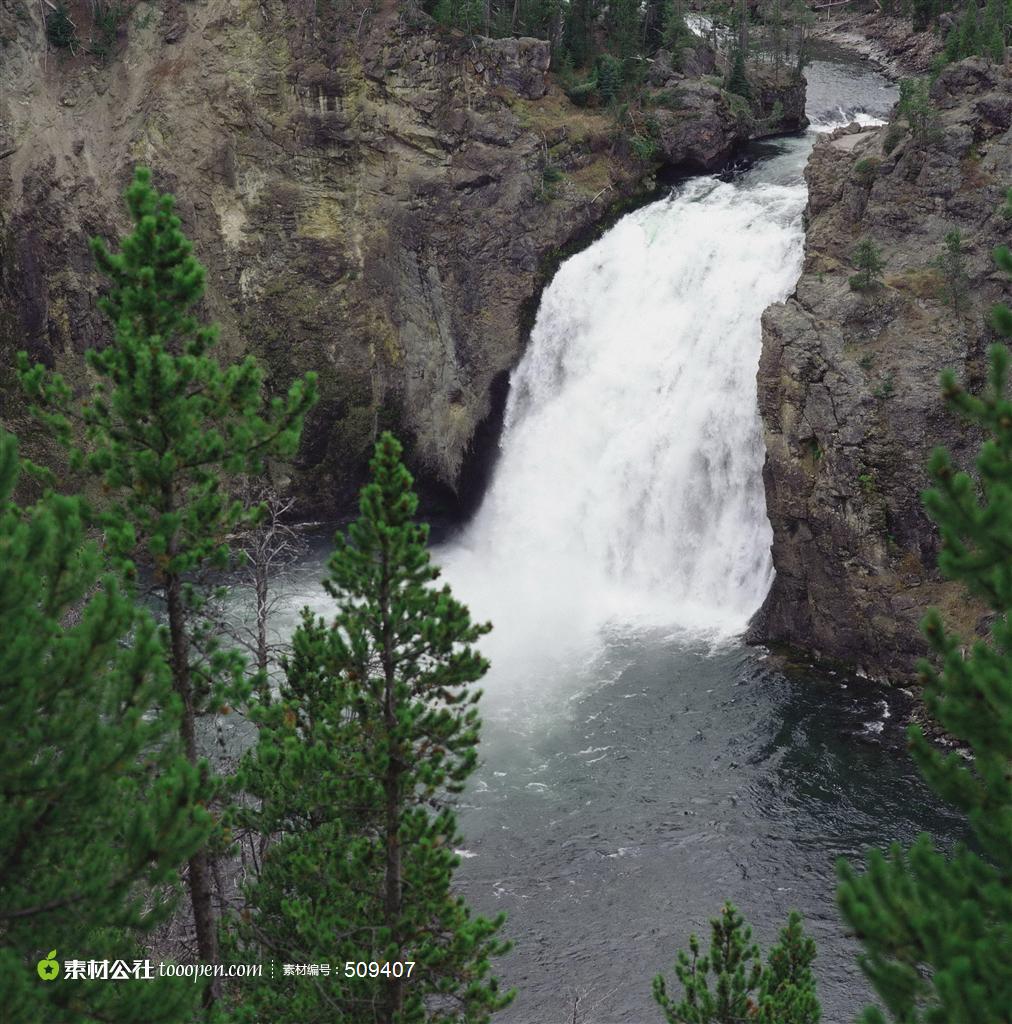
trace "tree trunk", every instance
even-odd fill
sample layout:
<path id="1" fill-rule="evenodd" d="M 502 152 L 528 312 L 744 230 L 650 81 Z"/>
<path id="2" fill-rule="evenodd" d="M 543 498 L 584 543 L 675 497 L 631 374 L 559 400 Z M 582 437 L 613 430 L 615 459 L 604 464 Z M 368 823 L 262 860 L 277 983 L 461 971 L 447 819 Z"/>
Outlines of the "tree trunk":
<path id="1" fill-rule="evenodd" d="M 388 568 L 385 564 L 380 591 L 380 599 L 382 622 L 382 661 L 385 679 L 384 700 L 384 724 L 391 747 L 384 781 L 385 795 L 385 835 L 386 843 L 384 912 L 385 922 L 396 948 L 394 955 L 399 960 L 402 954 L 400 943 L 400 919 L 402 911 L 402 853 L 399 833 L 403 766 L 402 757 L 395 738 L 397 730 L 394 649 L 390 619 L 390 601 Z M 404 994 L 403 978 L 390 977 L 383 1024 L 395 1024 L 403 1010 Z"/>
<path id="2" fill-rule="evenodd" d="M 401 847 L 399 835 L 400 801 L 400 766 L 391 758 L 385 780 L 386 802 L 386 820 L 385 914 L 387 925 L 398 947 L 395 954 L 399 960 L 401 952 L 397 936 L 402 900 L 402 880 Z M 392 976 L 389 981 L 388 998 L 384 1024 L 396 1024 L 403 1007 L 403 979 Z"/>
<path id="3" fill-rule="evenodd" d="M 266 556 L 261 553 L 255 566 L 255 592 L 257 635 L 257 665 L 260 672 L 266 673 L 268 665 L 268 644 L 267 635 L 269 586 L 267 560 Z"/>
<path id="4" fill-rule="evenodd" d="M 167 575 L 166 586 L 169 626 L 171 666 L 174 686 L 183 703 L 183 713 L 180 727 L 186 755 L 192 765 L 198 764 L 195 728 L 196 717 L 190 676 L 188 642 L 182 593 L 182 581 L 178 574 L 171 573 Z M 207 849 L 200 849 L 193 854 L 188 863 L 188 886 L 196 931 L 198 955 L 202 963 L 217 964 L 219 960 L 216 924 L 212 898 L 211 874 Z M 220 986 L 218 979 L 212 978 L 204 994 L 204 1004 L 209 1007 L 216 1000 Z M 177 553 L 176 543 L 174 538 L 167 551 L 170 559 Z"/>

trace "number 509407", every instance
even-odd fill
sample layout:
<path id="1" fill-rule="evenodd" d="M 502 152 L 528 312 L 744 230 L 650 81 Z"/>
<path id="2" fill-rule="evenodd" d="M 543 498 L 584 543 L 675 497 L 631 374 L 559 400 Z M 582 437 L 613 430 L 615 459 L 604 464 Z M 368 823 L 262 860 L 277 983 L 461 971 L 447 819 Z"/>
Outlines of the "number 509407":
<path id="1" fill-rule="evenodd" d="M 343 975 L 347 978 L 375 978 L 379 977 L 410 978 L 416 962 L 383 962 L 345 961 Z"/>

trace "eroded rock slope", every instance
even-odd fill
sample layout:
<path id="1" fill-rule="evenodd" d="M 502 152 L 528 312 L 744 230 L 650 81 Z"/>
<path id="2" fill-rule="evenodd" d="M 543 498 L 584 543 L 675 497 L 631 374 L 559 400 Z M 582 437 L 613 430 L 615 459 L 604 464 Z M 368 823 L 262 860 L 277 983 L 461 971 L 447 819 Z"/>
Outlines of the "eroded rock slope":
<path id="1" fill-rule="evenodd" d="M 308 0 L 174 0 L 125 4 L 127 16 L 100 56 L 88 53 L 91 3 L 75 0 L 67 5 L 82 37 L 74 53 L 47 47 L 42 4 L 0 0 L 0 322 L 0 414 L 32 447 L 38 439 L 20 409 L 8 370 L 12 352 L 23 347 L 80 383 L 84 348 L 101 343 L 108 329 L 95 309 L 98 281 L 85 245 L 88 235 L 117 236 L 125 226 L 120 195 L 136 162 L 152 166 L 158 186 L 177 193 L 184 224 L 209 272 L 207 313 L 221 322 L 226 354 L 257 353 L 277 389 L 308 368 L 321 375 L 322 401 L 311 417 L 293 478 L 310 511 L 334 512 L 355 493 L 375 431 L 392 426 L 408 441 L 412 463 L 428 484 L 452 493 L 466 474 L 467 461 L 521 351 L 535 298 L 557 256 L 625 204 L 650 191 L 653 171 L 664 161 L 711 168 L 752 132 L 797 127 L 805 99 L 803 87 L 793 87 L 772 118 L 750 129 L 716 86 L 659 68 L 652 156 L 636 156 L 611 112 L 576 108 L 550 80 L 548 44 L 535 40 L 476 40 L 438 31 L 428 19 L 392 2 L 332 4 Z M 772 112 L 779 96 L 763 91 L 762 101 Z"/>
<path id="2" fill-rule="evenodd" d="M 995 301 L 1008 298 L 1008 281 L 993 266 L 991 249 L 1010 235 L 1001 207 L 1012 180 L 1012 83 L 1001 70 L 972 59 L 946 69 L 932 88 L 932 99 L 938 110 L 938 138 L 919 142 L 908 132 L 888 151 L 889 129 L 845 129 L 818 141 L 806 171 L 809 190 L 806 257 L 795 295 L 765 312 L 758 389 L 768 451 L 765 473 L 768 512 L 774 529 L 775 584 L 754 624 L 755 635 L 846 662 L 877 677 L 908 678 L 925 647 L 917 626 L 928 606 L 936 605 L 968 634 L 979 624 L 979 610 L 965 604 L 962 590 L 940 580 L 934 568 L 939 539 L 921 507 L 920 494 L 928 484 L 925 466 L 934 445 L 945 444 L 969 467 L 977 442 L 943 407 L 938 380 L 942 368 L 953 367 L 972 390 L 983 385 L 987 349 L 994 340 L 987 313 Z M 864 237 L 879 245 L 886 261 L 882 286 L 863 293 L 849 289 L 854 249 Z M 954 305 L 937 262 L 947 232 L 963 234 L 966 276 Z"/>

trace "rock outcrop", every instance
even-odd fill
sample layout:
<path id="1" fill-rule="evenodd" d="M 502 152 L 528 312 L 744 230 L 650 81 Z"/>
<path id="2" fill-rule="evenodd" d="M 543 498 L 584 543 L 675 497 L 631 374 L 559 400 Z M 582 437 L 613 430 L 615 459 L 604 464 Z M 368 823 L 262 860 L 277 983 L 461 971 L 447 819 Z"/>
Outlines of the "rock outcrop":
<path id="1" fill-rule="evenodd" d="M 680 67 L 690 67 L 699 74 L 688 75 L 672 70 L 669 54 L 661 51 L 648 75 L 648 87 L 644 92 L 644 104 L 659 154 L 668 165 L 691 170 L 712 170 L 728 159 L 737 149 L 749 141 L 772 135 L 803 130 L 808 124 L 805 109 L 806 90 L 804 78 L 782 68 L 777 74 L 765 67 L 753 69 L 751 77 L 752 102 L 719 87 L 720 78 L 713 75 L 715 69 L 714 56 L 708 46 L 702 44 L 693 49 L 689 48 L 681 55 Z"/>
<path id="2" fill-rule="evenodd" d="M 898 77 L 923 74 L 929 71 L 943 44 L 939 32 L 932 29 L 916 32 L 912 30 L 911 16 L 890 16 L 877 11 L 850 11 L 845 9 L 824 21 L 820 18 L 812 27 L 813 36 L 829 40 L 863 54 L 887 71 Z M 943 34 L 951 27 L 952 15 L 947 13 L 941 16 Z"/>
<path id="3" fill-rule="evenodd" d="M 765 312 L 758 389 L 768 451 L 765 472 L 767 506 L 774 532 L 775 583 L 753 626 L 754 636 L 848 663 L 875 677 L 908 678 L 924 646 L 917 624 L 931 604 L 968 635 L 979 626 L 979 610 L 966 604 L 962 589 L 942 581 L 936 572 L 937 532 L 922 510 L 920 496 L 928 482 L 925 466 L 933 446 L 944 443 L 968 469 L 978 442 L 943 406 L 938 380 L 941 369 L 952 367 L 971 389 L 981 388 L 993 335 L 987 313 L 994 302 L 1007 297 L 1008 281 L 993 265 L 991 250 L 1010 233 L 1001 208 L 1012 179 L 1012 83 L 1001 69 L 971 59 L 945 69 L 930 93 L 938 112 L 937 137 L 918 140 L 894 128 L 844 129 L 818 141 L 808 165 L 807 245 L 803 273 L 793 297 Z M 860 293 L 849 288 L 854 249 L 863 237 L 874 240 L 886 261 L 882 286 Z M 947 232 L 963 232 L 965 274 L 954 305 L 937 261 Z"/>
<path id="4" fill-rule="evenodd" d="M 690 107 L 673 111 L 661 152 L 637 154 L 611 112 L 577 108 L 551 80 L 548 44 L 534 39 L 476 40 L 445 31 L 396 2 L 335 4 L 306 0 L 169 0 L 159 5 L 120 5 L 126 16 L 116 35 L 88 48 L 91 5 L 83 0 L 67 3 L 81 40 L 72 50 L 47 47 L 42 5 L 0 0 L 0 402 L 0 415 L 33 446 L 37 436 L 22 413 L 9 372 L 12 351 L 22 348 L 81 384 L 83 351 L 108 335 L 94 302 L 100 285 L 85 243 L 90 234 L 116 238 L 125 227 L 121 194 L 136 162 L 152 166 L 157 186 L 176 193 L 183 222 L 209 272 L 205 312 L 222 324 L 222 347 L 229 357 L 253 351 L 266 367 L 272 389 L 311 368 L 320 374 L 322 400 L 310 418 L 292 479 L 309 512 L 332 513 L 355 495 L 376 430 L 394 427 L 408 443 L 410 460 L 432 493 L 450 495 L 468 475 L 468 460 L 479 461 L 482 435 L 492 439 L 508 373 L 521 354 L 533 303 L 558 256 L 652 188 L 654 172 L 662 161 L 713 168 L 744 136 L 722 113 L 727 98 L 714 85 L 698 86 Z"/>

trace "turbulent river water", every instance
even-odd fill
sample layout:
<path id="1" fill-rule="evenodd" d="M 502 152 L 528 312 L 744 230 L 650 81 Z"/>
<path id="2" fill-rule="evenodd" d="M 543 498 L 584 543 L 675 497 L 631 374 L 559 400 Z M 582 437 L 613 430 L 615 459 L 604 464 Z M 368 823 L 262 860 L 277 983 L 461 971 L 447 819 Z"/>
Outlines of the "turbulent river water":
<path id="1" fill-rule="evenodd" d="M 808 69 L 810 133 L 756 148 L 750 168 L 727 180 L 696 178 L 622 220 L 594 245 L 564 263 L 543 295 L 528 352 L 513 375 L 500 456 L 488 493 L 471 524 L 435 552 L 458 596 L 496 627 L 484 646 L 494 665 L 484 685 L 482 765 L 462 799 L 460 888 L 479 912 L 506 911 L 514 950 L 495 965 L 498 976 L 519 993 L 502 1024 L 645 1024 L 663 1019 L 650 996 L 650 981 L 730 897 L 767 943 L 793 907 L 800 909 L 819 944 L 817 971 L 827 1024 L 850 1022 L 869 994 L 834 906 L 834 860 L 930 830 L 951 837 L 959 826 L 928 794 L 902 750 L 903 696 L 833 674 L 779 671 L 737 638 L 773 577 L 760 474 L 763 452 L 755 395 L 761 311 L 793 289 L 803 253 L 804 163 L 818 129 L 887 112 L 896 90 L 860 62 L 826 53 Z M 293 608 L 311 596 L 293 592 Z"/>

